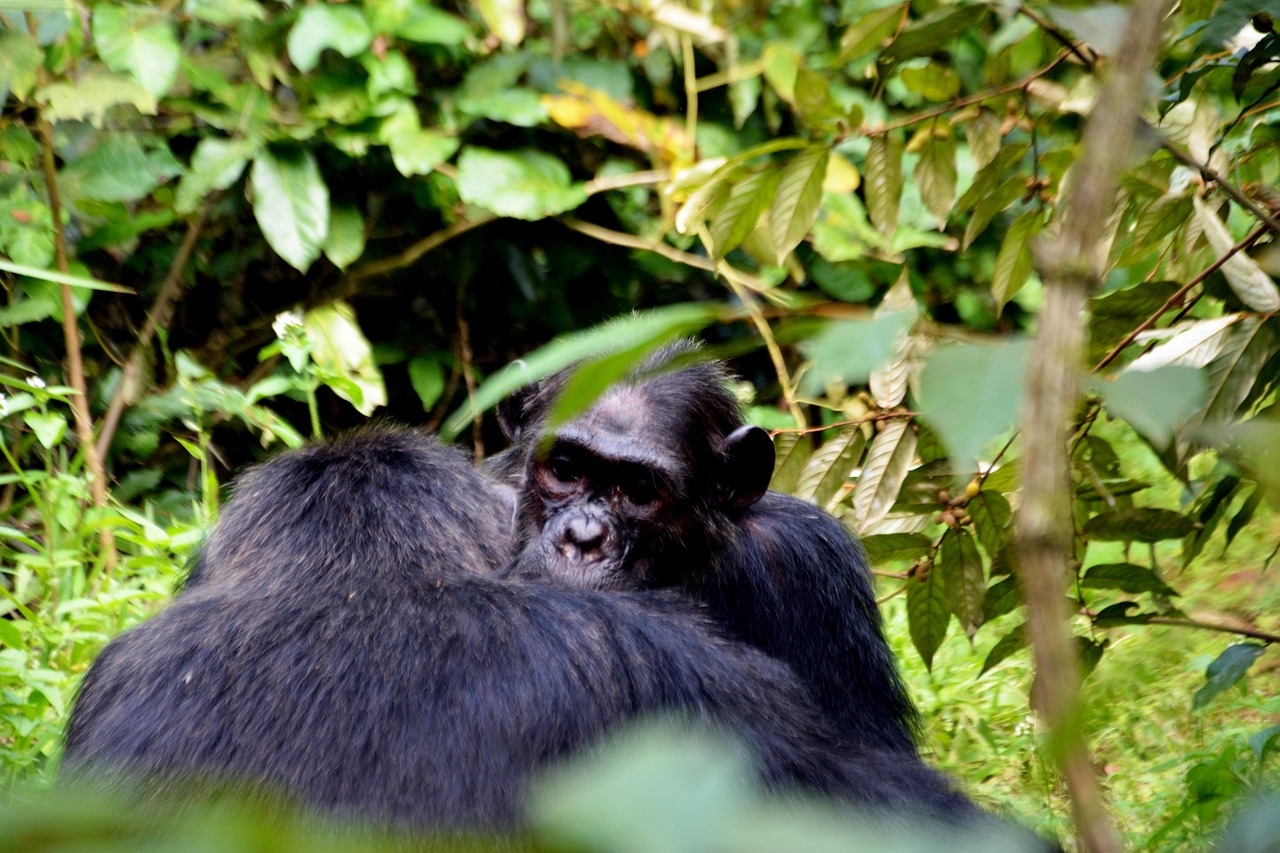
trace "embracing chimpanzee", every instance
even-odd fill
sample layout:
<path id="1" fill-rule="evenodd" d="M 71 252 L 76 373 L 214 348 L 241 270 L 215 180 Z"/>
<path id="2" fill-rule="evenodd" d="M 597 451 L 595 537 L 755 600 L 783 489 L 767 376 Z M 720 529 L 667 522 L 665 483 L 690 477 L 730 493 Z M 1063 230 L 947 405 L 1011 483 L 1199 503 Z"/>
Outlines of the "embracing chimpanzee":
<path id="1" fill-rule="evenodd" d="M 543 420 L 560 380 L 544 383 L 519 401 L 509 468 L 522 467 L 517 532 L 510 489 L 476 472 L 462 455 L 412 431 L 376 427 L 278 457 L 241 478 L 187 585 L 168 609 L 110 643 L 86 675 L 68 727 L 63 774 L 161 791 L 203 779 L 285 794 L 326 812 L 395 827 L 495 828 L 518 821 L 525 784 L 537 769 L 639 716 L 665 710 L 721 724 L 747 741 L 770 785 L 817 791 L 863 807 L 956 819 L 977 811 L 917 758 L 909 738 L 914 716 L 884 643 L 864 559 L 837 523 L 805 504 L 765 491 L 773 454 L 766 435 L 743 428 L 718 367 L 701 365 L 664 373 L 657 369 L 680 351 L 664 353 L 544 442 Z"/>
<path id="2" fill-rule="evenodd" d="M 800 499 L 767 490 L 774 466 L 774 448 L 768 435 L 758 427 L 744 426 L 740 407 L 729 391 L 729 377 L 719 363 L 695 362 L 696 348 L 686 341 L 657 352 L 605 392 L 585 413 L 549 431 L 545 421 L 568 376 L 562 374 L 525 390 L 503 409 L 503 424 L 514 446 L 490 464 L 491 470 L 518 488 L 521 551 L 512 571 L 521 577 L 546 577 L 579 587 L 619 590 L 678 588 L 705 604 L 713 617 L 743 640 L 792 665 L 844 736 L 858 744 L 914 753 L 915 712 L 883 635 L 870 569 L 860 546 L 833 517 Z"/>

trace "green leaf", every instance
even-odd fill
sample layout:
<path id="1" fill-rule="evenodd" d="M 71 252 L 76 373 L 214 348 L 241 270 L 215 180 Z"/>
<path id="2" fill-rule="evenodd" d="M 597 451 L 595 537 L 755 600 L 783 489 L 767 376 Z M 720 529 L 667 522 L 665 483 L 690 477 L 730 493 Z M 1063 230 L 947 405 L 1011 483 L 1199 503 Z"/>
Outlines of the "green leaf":
<path id="1" fill-rule="evenodd" d="M 907 580 L 907 610 L 909 631 L 913 644 L 930 671 L 933 656 L 945 638 L 951 615 L 941 574 L 936 568 L 921 566 L 912 577 Z"/>
<path id="2" fill-rule="evenodd" d="M 971 640 L 984 619 L 984 603 L 986 587 L 982 560 L 972 536 L 963 530 L 951 529 L 944 534 L 940 546 L 935 571 L 940 571 L 943 576 L 948 606 Z"/>
<path id="3" fill-rule="evenodd" d="M 0 29 L 0 92 L 7 90 L 13 93 L 18 99 L 23 100 L 31 93 L 38 79 L 38 73 L 44 58 L 43 54 L 34 36 L 16 29 Z"/>
<path id="4" fill-rule="evenodd" d="M 873 10 L 865 15 L 846 30 L 841 37 L 840 51 L 835 64 L 839 66 L 860 58 L 879 48 L 884 41 L 894 35 L 902 18 L 903 12 L 902 5 L 895 5 Z"/>
<path id="5" fill-rule="evenodd" d="M 1206 27 L 1202 30 L 1200 39 L 1195 49 L 1195 54 L 1200 55 L 1215 51 L 1228 45 L 1244 27 L 1249 26 L 1252 18 L 1257 15 L 1262 14 L 1269 16 L 1272 21 L 1280 20 L 1280 0 L 1226 0 L 1209 19 Z"/>
<path id="6" fill-rule="evenodd" d="M 523 40 L 525 33 L 525 10 L 523 0 L 476 0 L 476 5 L 484 22 L 491 32 L 506 44 L 513 45 L 519 44 Z"/>
<path id="7" fill-rule="evenodd" d="M 1007 172 L 1020 161 L 1029 148 L 1028 143 L 1013 143 L 1001 148 L 991 161 L 979 170 L 970 186 L 956 202 L 954 213 L 958 215 L 965 213 L 992 194 L 1000 187 Z"/>
<path id="8" fill-rule="evenodd" d="M 21 631 L 18 627 L 16 622 L 8 618 L 0 620 L 0 646 L 11 649 L 16 649 L 21 651 L 25 651 L 27 647 Z"/>
<path id="9" fill-rule="evenodd" d="M 935 134 L 931 136 L 920 154 L 913 172 L 913 176 L 926 206 L 938 221 L 940 229 L 944 226 L 955 200 L 956 178 L 956 150 L 954 138 L 949 135 L 939 136 Z"/>
<path id="10" fill-rule="evenodd" d="M 1137 602 L 1123 601 L 1106 607 L 1095 615 L 1093 622 L 1096 627 L 1105 628 L 1149 624 L 1151 619 L 1157 614 L 1140 612 L 1130 614 L 1132 610 L 1139 609 Z"/>
<path id="11" fill-rule="evenodd" d="M 913 307 L 905 310 L 894 311 L 865 320 L 833 320 L 826 324 L 819 333 L 800 345 L 801 352 L 814 362 L 804 375 L 801 385 L 804 394 L 820 394 L 831 383 L 858 385 L 865 383 L 874 371 L 891 361 L 917 318 L 917 312 Z"/>
<path id="12" fill-rule="evenodd" d="M 885 133 L 874 138 L 869 146 L 864 173 L 864 187 L 868 212 L 878 231 L 887 237 L 891 237 L 898 226 L 900 201 L 903 185 L 902 163 L 904 150 L 902 140 L 893 133 Z"/>
<path id="13" fill-rule="evenodd" d="M 562 336 L 489 377 L 463 407 L 452 414 L 441 429 L 442 438 L 449 439 L 457 435 L 471 423 L 476 414 L 495 405 L 518 389 L 573 365 L 587 363 L 612 353 L 639 351 L 630 358 L 637 359 L 649 349 L 693 333 L 716 321 L 722 313 L 721 306 L 709 303 L 683 303 L 632 314 L 611 323 Z M 597 378 L 606 385 L 620 374 L 615 365 L 606 365 L 605 373 Z"/>
<path id="14" fill-rule="evenodd" d="M 967 249 L 975 238 L 984 231 L 994 217 L 1006 209 L 1026 191 L 1026 181 L 1021 176 L 1012 176 L 988 196 L 982 199 L 977 205 L 967 224 L 961 245 L 962 251 Z"/>
<path id="15" fill-rule="evenodd" d="M 1243 252 L 1236 252 L 1223 263 L 1221 270 L 1231 288 L 1244 304 L 1253 310 L 1264 313 L 1274 313 L 1280 310 L 1280 292 L 1275 283 L 1250 256 Z M 1236 241 L 1216 214 L 1198 198 L 1194 198 L 1193 203 L 1197 219 L 1207 240 L 1217 256 L 1225 256 L 1232 248 Z"/>
<path id="16" fill-rule="evenodd" d="M 975 166 L 980 170 L 992 162 L 1000 151 L 1001 139 L 1000 131 L 1001 121 L 991 110 L 981 109 L 976 116 L 965 123 L 966 140 Z"/>
<path id="17" fill-rule="evenodd" d="M 1042 229 L 1045 222 L 1045 213 L 1039 210 L 1030 210 L 1015 219 L 1007 231 L 996 259 L 992 282 L 992 292 L 998 313 L 1021 290 L 1033 270 L 1034 260 L 1032 250 L 1032 242 Z"/>
<path id="18" fill-rule="evenodd" d="M 932 544 L 930 538 L 921 533 L 891 533 L 866 536 L 862 540 L 862 545 L 872 566 L 878 566 L 888 562 L 916 560 L 928 555 Z"/>
<path id="19" fill-rule="evenodd" d="M 331 207 L 329 227 L 323 247 L 324 253 L 334 265 L 343 270 L 362 255 L 365 247 L 365 225 L 360 210 L 352 205 L 335 205 Z"/>
<path id="20" fill-rule="evenodd" d="M 1016 340 L 993 345 L 979 344 L 946 344 L 939 346 L 926 362 L 920 381 L 920 408 L 925 419 L 938 433 L 962 468 L 969 468 L 990 441 L 1016 423 L 1024 393 L 1024 376 L 1030 353 L 1030 341 Z"/>
<path id="21" fill-rule="evenodd" d="M 1026 624 L 1023 623 L 1001 638 L 990 650 L 982 665 L 979 675 L 982 675 L 1012 655 L 1026 647 Z"/>
<path id="22" fill-rule="evenodd" d="M 1192 705 L 1194 711 L 1202 708 L 1214 698 L 1241 680 L 1256 660 L 1265 651 L 1265 646 L 1254 643 L 1242 643 L 1227 647 L 1208 667 L 1206 673 L 1206 683 L 1195 694 Z"/>
<path id="23" fill-rule="evenodd" d="M 308 311 L 304 318 L 304 325 L 311 344 L 311 355 L 321 373 L 322 380 L 341 397 L 349 401 L 367 418 L 374 410 L 388 401 L 382 376 L 373 359 L 372 348 L 357 322 L 354 310 L 345 302 L 337 301 Z"/>
<path id="24" fill-rule="evenodd" d="M 129 294 L 136 293 L 133 289 L 117 284 L 104 282 L 85 276 L 65 274 L 56 271 L 31 267 L 0 258 L 0 270 L 11 273 L 57 284 L 66 284 L 73 287 L 91 290 L 97 290 Z"/>
<path id="25" fill-rule="evenodd" d="M 1169 596 L 1177 595 L 1176 591 L 1163 582 L 1155 572 L 1148 568 L 1128 563 L 1114 563 L 1093 566 L 1087 570 L 1080 582 L 1081 587 L 1092 588 L 1117 589 L 1129 593 L 1138 593 L 1149 592 Z"/>
<path id="26" fill-rule="evenodd" d="M 860 428 L 856 426 L 842 428 L 837 436 L 827 441 L 809 458 L 795 490 L 795 495 L 829 511 L 841 496 L 841 490 L 846 485 L 853 470 L 861 458 L 865 445 L 865 439 Z"/>
<path id="27" fill-rule="evenodd" d="M 305 6 L 288 34 L 287 48 L 290 59 L 297 69 L 304 72 L 312 71 L 317 66 L 320 56 L 325 49 L 332 48 L 345 57 L 353 57 L 368 49 L 372 41 L 372 33 L 360 9 L 354 6 L 324 3 Z"/>
<path id="28" fill-rule="evenodd" d="M 187 12 L 194 17 L 219 26 L 233 25 L 246 21 L 260 21 L 265 19 L 266 12 L 257 0 L 186 0 L 184 5 Z"/>
<path id="29" fill-rule="evenodd" d="M 932 53 L 947 42 L 976 27 L 988 15 L 988 7 L 982 3 L 972 5 L 944 7 L 921 20 L 910 23 L 881 54 L 881 60 L 896 62 Z"/>
<path id="30" fill-rule="evenodd" d="M 1012 521 L 1012 513 L 1008 502 L 1003 495 L 993 490 L 987 489 L 980 492 L 965 506 L 974 522 L 975 529 L 978 540 L 987 554 L 993 558 L 1007 547 L 1011 539 L 1009 528 Z"/>
<path id="31" fill-rule="evenodd" d="M 1265 763 L 1270 754 L 1280 747 L 1280 724 L 1269 727 L 1258 732 L 1248 738 L 1248 743 L 1255 753 L 1260 763 Z"/>
<path id="32" fill-rule="evenodd" d="M 92 32 L 99 55 L 112 71 L 130 74 L 136 82 L 158 97 L 166 93 L 176 79 L 181 51 L 174 24 L 166 18 L 153 12 L 139 11 L 135 14 L 133 7 L 103 3 L 94 6 L 92 16 Z"/>
<path id="33" fill-rule="evenodd" d="M 950 101 L 958 94 L 960 87 L 960 77 L 950 68 L 932 62 L 923 67 L 911 67 L 903 68 L 899 75 L 907 88 L 928 100 L 937 102 Z"/>
<path id="34" fill-rule="evenodd" d="M 157 147 L 145 151 L 135 136 L 120 134 L 105 137 L 96 147 L 64 168 L 61 175 L 66 190 L 73 196 L 102 201 L 133 201 L 143 198 L 162 183 L 182 173 L 181 167 L 166 147 Z"/>
<path id="35" fill-rule="evenodd" d="M 240 178 L 249 160 L 257 152 L 257 145 L 245 139 L 229 139 L 207 136 L 200 140 L 192 156 L 190 167 L 183 176 L 175 195 L 175 209 L 180 213 L 185 214 L 193 212 L 208 194 L 216 190 L 225 190 Z"/>
<path id="36" fill-rule="evenodd" d="M 65 418 L 55 412 L 46 412 L 30 410 L 23 413 L 23 421 L 32 431 L 41 445 L 45 448 L 51 450 L 60 443 L 66 432 L 67 424 Z"/>
<path id="37" fill-rule="evenodd" d="M 409 3 L 409 10 L 402 20 L 395 25 L 393 32 L 396 36 L 407 41 L 426 44 L 435 44 L 454 46 L 463 44 L 471 34 L 471 28 L 464 20 L 445 11 L 420 2 Z"/>
<path id="38" fill-rule="evenodd" d="M 378 133 L 379 141 L 389 146 L 396 169 L 405 177 L 427 174 L 454 155 L 460 146 L 460 139 L 434 130 L 421 129 L 416 107 L 411 104 L 389 116 L 383 121 Z"/>
<path id="39" fill-rule="evenodd" d="M 1021 598 L 1016 579 L 1013 575 L 1008 575 L 990 586 L 986 591 L 983 604 L 984 621 L 989 622 L 1016 609 L 1021 602 Z M 991 569 L 993 575 L 997 567 L 994 556 Z"/>
<path id="40" fill-rule="evenodd" d="M 47 105 L 42 114 L 51 122 L 78 120 L 87 120 L 95 127 L 101 127 L 107 110 L 119 105 L 132 105 L 140 114 L 155 115 L 157 110 L 157 98 L 145 88 L 128 77 L 98 71 L 89 73 L 75 82 L 55 83 L 42 87 L 37 93 L 36 100 Z"/>
<path id="41" fill-rule="evenodd" d="M 775 466 L 770 485 L 771 489 L 790 494 L 794 493 L 807 462 L 813 452 L 813 446 L 808 436 L 794 432 L 778 434 L 774 439 L 775 449 Z"/>
<path id="42" fill-rule="evenodd" d="M 587 198 L 583 184 L 572 181 L 569 171 L 563 162 L 548 154 L 531 149 L 501 152 L 470 146 L 458 158 L 457 190 L 464 201 L 484 208 L 498 215 L 527 220 L 537 220 L 574 209 Z"/>
<path id="43" fill-rule="evenodd" d="M 915 455 L 916 434 L 905 419 L 887 422 L 881 431 L 876 434 L 854 489 L 852 502 L 854 514 L 859 531 L 865 532 L 886 515 L 895 503 Z"/>
<path id="44" fill-rule="evenodd" d="M 1088 520 L 1083 527 L 1082 533 L 1088 539 L 1102 541 L 1156 542 L 1181 538 L 1196 530 L 1197 524 L 1180 513 L 1171 510 L 1154 508 L 1134 508 L 1100 514 Z"/>
<path id="45" fill-rule="evenodd" d="M 329 220 L 329 193 L 313 156 L 309 150 L 291 147 L 273 147 L 260 152 L 255 158 L 251 172 L 254 214 L 269 244 L 286 262 L 303 272 L 319 257 L 327 232 Z"/>
<path id="46" fill-rule="evenodd" d="M 416 357 L 408 362 L 408 372 L 413 389 L 418 394 L 425 412 L 430 412 L 442 395 L 446 386 L 446 379 L 444 367 L 438 360 Z"/>
<path id="47" fill-rule="evenodd" d="M 823 195 L 822 185 L 826 174 L 829 152 L 825 146 L 815 146 L 800 152 L 782 168 L 774 199 L 769 210 L 769 225 L 776 259 L 781 263 L 799 244 L 812 227 L 822 203 Z"/>
<path id="48" fill-rule="evenodd" d="M 761 215 L 776 199 L 776 188 L 782 173 L 776 168 L 765 168 L 736 182 L 708 226 L 713 258 L 721 258 L 742 243 L 755 228 Z"/>
<path id="49" fill-rule="evenodd" d="M 795 105 L 797 114 L 806 125 L 816 128 L 834 127 L 832 120 L 841 114 L 841 110 L 831 96 L 829 84 L 826 75 L 802 67 L 798 72 L 794 86 Z"/>
<path id="50" fill-rule="evenodd" d="M 1126 369 L 1113 377 L 1094 377 L 1089 385 L 1102 395 L 1105 406 L 1112 415 L 1122 418 L 1159 447 L 1167 446 L 1177 428 L 1199 411 L 1207 396 L 1207 382 L 1204 370 L 1181 365 L 1165 365 L 1149 370 Z"/>

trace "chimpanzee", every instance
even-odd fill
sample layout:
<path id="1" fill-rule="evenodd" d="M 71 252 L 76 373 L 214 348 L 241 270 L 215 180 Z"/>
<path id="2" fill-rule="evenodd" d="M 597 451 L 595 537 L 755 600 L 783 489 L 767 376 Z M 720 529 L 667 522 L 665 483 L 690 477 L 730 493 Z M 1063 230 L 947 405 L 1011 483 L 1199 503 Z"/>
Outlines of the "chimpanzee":
<path id="1" fill-rule="evenodd" d="M 968 819 L 975 808 L 912 755 L 843 745 L 788 666 L 723 636 L 678 593 L 644 592 L 625 595 L 496 577 L 511 548 L 510 499 L 459 454 L 418 433 L 380 426 L 278 457 L 244 476 L 204 547 L 199 577 L 166 610 L 109 643 L 85 677 L 68 725 L 62 776 L 106 781 L 150 793 L 192 789 L 192 779 L 283 793 L 325 813 L 393 827 L 496 828 L 518 821 L 523 789 L 536 768 L 592 743 L 609 730 L 647 713 L 669 710 L 725 726 L 755 748 L 764 777 L 775 786 L 805 788 L 876 808 Z"/>
<path id="2" fill-rule="evenodd" d="M 744 425 L 740 407 L 728 389 L 728 375 L 721 364 L 696 360 L 697 346 L 685 340 L 656 352 L 603 394 L 584 414 L 548 430 L 547 417 L 568 376 L 563 373 L 526 389 L 506 406 L 502 420 L 514 446 L 489 464 L 492 472 L 519 488 L 521 551 L 512 573 L 524 577 L 547 576 L 572 585 L 603 590 L 677 588 L 690 594 L 741 639 L 792 665 L 848 740 L 872 747 L 913 752 L 918 719 L 884 637 L 868 563 L 859 543 L 830 515 L 801 500 L 767 490 L 774 463 L 773 443 L 762 429 Z"/>

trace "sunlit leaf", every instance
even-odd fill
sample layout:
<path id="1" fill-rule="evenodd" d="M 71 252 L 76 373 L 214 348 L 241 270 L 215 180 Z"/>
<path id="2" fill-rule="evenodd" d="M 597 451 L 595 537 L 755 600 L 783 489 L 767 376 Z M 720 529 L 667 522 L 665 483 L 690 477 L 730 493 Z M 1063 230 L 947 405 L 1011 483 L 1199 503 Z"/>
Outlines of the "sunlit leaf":
<path id="1" fill-rule="evenodd" d="M 442 395 L 446 386 L 446 379 L 444 367 L 440 361 L 418 357 L 410 360 L 408 364 L 408 371 L 411 383 L 421 402 L 424 411 L 430 412 Z"/>
<path id="2" fill-rule="evenodd" d="M 853 492 L 852 505 L 859 530 L 867 530 L 888 513 L 895 503 L 915 455 L 916 436 L 906 419 L 888 421 L 874 438 Z"/>
<path id="3" fill-rule="evenodd" d="M 581 183 L 573 181 L 568 169 L 562 161 L 546 153 L 531 149 L 502 152 L 471 146 L 465 149 L 459 157 L 457 183 L 459 195 L 467 202 L 485 208 L 498 215 L 527 220 L 536 220 L 574 209 L 586 199 L 586 191 Z"/>
<path id="4" fill-rule="evenodd" d="M 354 57 L 369 48 L 373 35 L 360 9 L 352 5 L 317 3 L 303 8 L 288 35 L 287 44 L 289 58 L 300 71 L 309 72 L 317 66 L 320 56 L 325 49 L 333 49 L 345 57 Z"/>
<path id="5" fill-rule="evenodd" d="M 899 216 L 899 206 L 903 183 L 902 161 L 903 155 L 903 142 L 895 134 L 886 133 L 873 138 L 867 156 L 864 172 L 867 207 L 871 220 L 879 231 L 887 237 L 892 235 L 897 228 Z"/>
<path id="6" fill-rule="evenodd" d="M 873 371 L 889 362 L 897 351 L 900 343 L 917 318 L 917 313 L 913 306 L 907 310 L 897 311 L 865 320 L 837 320 L 829 322 L 818 334 L 801 345 L 801 351 L 814 362 L 805 374 L 801 388 L 805 394 L 820 393 L 829 383 L 838 382 L 853 385 L 863 384 Z"/>
<path id="7" fill-rule="evenodd" d="M 358 324 L 354 311 L 348 303 L 338 301 L 308 311 L 303 320 L 312 348 L 312 357 L 322 372 L 322 378 L 337 394 L 350 402 L 367 417 L 378 407 L 386 404 L 387 397 L 382 375 L 373 359 L 372 348 Z M 329 381 L 326 373 L 346 382 Z M 359 390 L 355 394 L 348 383 Z"/>
<path id="8" fill-rule="evenodd" d="M 780 434 L 774 437 L 775 451 L 775 468 L 770 484 L 771 489 L 790 494 L 794 494 L 808 459 L 813 454 L 813 444 L 807 435 L 792 432 Z"/>
<path id="9" fill-rule="evenodd" d="M 190 168 L 183 174 L 175 196 L 175 209 L 180 213 L 192 213 L 211 191 L 226 189 L 238 180 L 257 148 L 253 143 L 245 139 L 223 139 L 218 137 L 208 136 L 201 139 L 192 155 Z"/>
<path id="10" fill-rule="evenodd" d="M 798 154 L 783 167 L 776 189 L 776 195 L 769 209 L 770 232 L 776 257 L 780 261 L 790 254 L 810 230 L 821 206 L 829 152 L 825 147 L 816 146 Z"/>
<path id="11" fill-rule="evenodd" d="M 173 22 L 164 15 L 130 6 L 101 3 L 93 7 L 92 26 L 94 42 L 102 59 L 112 71 L 130 74 L 136 82 L 157 97 L 167 93 L 176 78 L 180 55 L 180 48 Z"/>
<path id="12" fill-rule="evenodd" d="M 998 311 L 1002 309 L 1025 284 L 1033 269 L 1034 260 L 1031 247 L 1032 242 L 1042 229 L 1045 222 L 1045 214 L 1038 210 L 1030 210 L 1020 216 L 1010 225 L 997 255 L 992 282 L 992 292 Z"/>
<path id="13" fill-rule="evenodd" d="M 166 147 L 151 147 L 145 150 L 135 136 L 120 134 L 106 137 L 88 153 L 68 164 L 60 174 L 66 189 L 78 197 L 106 201 L 133 201 L 143 198 L 162 183 L 182 173 L 181 167 Z"/>
<path id="14" fill-rule="evenodd" d="M 1014 425 L 1019 415 L 1024 392 L 1024 376 L 1030 353 L 1030 341 L 1020 340 L 995 344 L 950 344 L 939 346 L 927 360 L 921 376 L 920 403 L 922 414 L 964 468 L 970 466 L 991 440 Z"/>
<path id="15" fill-rule="evenodd" d="M 835 437 L 828 440 L 810 456 L 800 477 L 794 494 L 824 509 L 830 509 L 841 495 L 841 491 L 848 481 L 854 468 L 860 460 L 865 446 L 865 440 L 861 428 L 853 425 L 842 429 Z"/>
<path id="16" fill-rule="evenodd" d="M 722 257 L 742 243 L 755 227 L 761 215 L 775 199 L 777 186 L 781 173 L 777 168 L 767 168 L 747 176 L 733 185 L 709 225 L 713 257 Z"/>
<path id="17" fill-rule="evenodd" d="M 329 224 L 329 193 L 311 151 L 299 148 L 272 148 L 260 152 L 255 158 L 251 172 L 254 214 L 267 241 L 278 254 L 298 270 L 305 271 L 320 254 Z"/>
<path id="18" fill-rule="evenodd" d="M 922 198 L 930 212 L 938 221 L 940 228 L 944 226 L 955 200 L 956 180 L 956 150 L 954 138 L 950 135 L 942 136 L 933 134 L 920 153 L 913 174 Z"/>
<path id="19" fill-rule="evenodd" d="M 344 270 L 362 255 L 365 247 L 365 223 L 359 209 L 351 205 L 332 205 L 329 226 L 323 248 L 324 253 L 335 266 Z"/>
<path id="20" fill-rule="evenodd" d="M 1113 377 L 1094 378 L 1090 386 L 1100 393 L 1107 408 L 1112 414 L 1125 420 L 1159 447 L 1167 445 L 1177 428 L 1199 411 L 1207 396 L 1207 382 L 1204 370 L 1181 365 L 1165 365 L 1149 370 L 1126 369 Z"/>
<path id="21" fill-rule="evenodd" d="M 1258 312 L 1269 313 L 1280 311 L 1280 291 L 1273 280 L 1244 252 L 1236 252 L 1222 264 L 1221 270 L 1231 288 L 1245 305 Z M 1197 197 L 1193 201 L 1197 219 L 1208 242 L 1218 256 L 1226 255 L 1236 242 L 1218 216 Z"/>
<path id="22" fill-rule="evenodd" d="M 525 8 L 523 0 L 475 0 L 475 4 L 489 30 L 503 42 L 510 45 L 520 44 L 525 34 Z"/>

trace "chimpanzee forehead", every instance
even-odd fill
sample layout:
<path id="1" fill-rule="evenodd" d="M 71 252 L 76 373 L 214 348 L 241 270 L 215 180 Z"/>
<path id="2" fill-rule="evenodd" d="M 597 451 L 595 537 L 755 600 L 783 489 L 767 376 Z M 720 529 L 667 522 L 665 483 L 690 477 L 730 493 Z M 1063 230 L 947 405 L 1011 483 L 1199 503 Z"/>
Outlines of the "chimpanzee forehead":
<path id="1" fill-rule="evenodd" d="M 555 430 L 555 438 L 581 447 L 605 459 L 635 463 L 677 476 L 685 461 L 680 454 L 679 437 L 663 426 L 668 420 L 651 399 L 634 387 L 610 389 L 586 412 Z"/>

